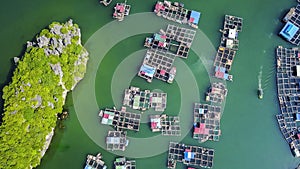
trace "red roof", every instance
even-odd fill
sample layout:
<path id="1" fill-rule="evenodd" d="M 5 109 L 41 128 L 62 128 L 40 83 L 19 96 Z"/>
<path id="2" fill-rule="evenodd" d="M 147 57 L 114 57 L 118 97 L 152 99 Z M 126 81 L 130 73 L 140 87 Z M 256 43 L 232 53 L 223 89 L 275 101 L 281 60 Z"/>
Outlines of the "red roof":
<path id="1" fill-rule="evenodd" d="M 155 122 L 151 122 L 151 128 L 153 129 L 157 128 L 157 123 Z"/>
<path id="2" fill-rule="evenodd" d="M 215 74 L 216 77 L 220 78 L 224 78 L 224 72 L 218 71 L 216 71 Z"/>
<path id="3" fill-rule="evenodd" d="M 165 9 L 164 5 L 158 4 L 158 3 L 155 5 L 155 9 L 159 11 L 160 10 L 164 10 Z"/>
<path id="4" fill-rule="evenodd" d="M 297 134 L 298 139 L 300 139 L 300 134 Z"/>
<path id="5" fill-rule="evenodd" d="M 194 133 L 199 134 L 200 134 L 200 128 L 196 127 L 194 129 Z"/>
<path id="6" fill-rule="evenodd" d="M 166 71 L 162 69 L 160 72 L 161 75 L 165 75 Z"/>
<path id="7" fill-rule="evenodd" d="M 160 42 L 158 44 L 159 47 L 164 47 L 164 43 Z"/>
<path id="8" fill-rule="evenodd" d="M 117 5 L 116 7 L 117 11 L 118 9 L 121 13 L 124 12 L 125 8 L 124 5 Z"/>
<path id="9" fill-rule="evenodd" d="M 159 10 L 161 6 L 160 4 L 156 4 L 155 7 L 156 10 Z"/>
<path id="10" fill-rule="evenodd" d="M 163 39 L 166 39 L 168 37 L 165 35 L 161 35 L 162 40 Z"/>
<path id="11" fill-rule="evenodd" d="M 189 22 L 193 22 L 192 23 L 194 22 L 194 18 L 191 17 L 189 20 Z"/>
<path id="12" fill-rule="evenodd" d="M 104 113 L 103 118 L 108 118 L 109 116 L 109 114 L 105 114 Z"/>
<path id="13" fill-rule="evenodd" d="M 205 128 L 205 124 L 204 123 L 200 123 L 200 127 L 195 127 L 194 129 L 194 133 L 197 134 L 208 134 L 209 132 L 209 130 Z"/>

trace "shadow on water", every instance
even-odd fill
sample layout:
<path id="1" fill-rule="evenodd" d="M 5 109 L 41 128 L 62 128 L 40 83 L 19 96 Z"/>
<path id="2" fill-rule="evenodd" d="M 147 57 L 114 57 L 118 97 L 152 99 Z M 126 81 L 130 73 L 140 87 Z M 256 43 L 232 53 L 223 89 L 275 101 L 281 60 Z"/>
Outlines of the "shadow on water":
<path id="1" fill-rule="evenodd" d="M 1 96 L 0 101 L 0 115 L 1 113 L 0 119 L 0 123 L 1 125 L 3 121 L 4 111 L 4 101 L 2 97 L 3 95 L 3 88 L 11 82 L 11 79 L 13 75 L 13 73 L 17 66 L 14 62 L 14 61 L 13 57 L 11 60 L 10 58 L 10 63 L 11 65 L 8 73 L 6 77 L 6 79 L 4 83 L 0 84 L 0 90 L 1 88 L 0 93 Z"/>
<path id="2" fill-rule="evenodd" d="M 26 51 L 27 47 L 27 45 L 25 44 L 23 44 L 22 48 L 17 56 L 13 56 L 12 57 L 10 60 L 10 68 L 6 77 L 6 80 L 2 83 L 0 85 L 0 103 L 0 125 L 2 124 L 4 115 L 4 101 L 2 97 L 3 95 L 3 88 L 7 85 L 12 81 L 12 77 L 14 72 L 17 67 L 17 64 L 15 64 L 14 59 L 13 57 L 15 57 L 19 58 L 21 60 Z M 33 42 L 35 39 L 36 35 L 29 41 Z"/>

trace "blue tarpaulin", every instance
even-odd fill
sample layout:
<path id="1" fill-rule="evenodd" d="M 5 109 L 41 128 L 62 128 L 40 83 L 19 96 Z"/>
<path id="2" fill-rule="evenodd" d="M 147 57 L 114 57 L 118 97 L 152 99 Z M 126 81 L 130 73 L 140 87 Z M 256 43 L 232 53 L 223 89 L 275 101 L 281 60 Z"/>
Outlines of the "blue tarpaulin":
<path id="1" fill-rule="evenodd" d="M 283 28 L 280 32 L 279 34 L 283 36 L 285 39 L 290 40 L 291 40 L 299 29 L 297 26 L 290 22 L 287 22 Z"/>
<path id="2" fill-rule="evenodd" d="M 195 158 L 195 154 L 196 153 L 192 152 L 185 151 L 184 154 L 184 158 L 186 161 L 190 161 L 190 160 Z"/>
<path id="3" fill-rule="evenodd" d="M 146 76 L 153 77 L 155 73 L 156 69 L 153 67 L 143 64 L 140 69 L 140 72 L 143 72 Z"/>
<path id="4" fill-rule="evenodd" d="M 198 25 L 201 13 L 196 11 L 191 11 L 190 18 L 190 22 L 192 22 L 194 24 Z"/>

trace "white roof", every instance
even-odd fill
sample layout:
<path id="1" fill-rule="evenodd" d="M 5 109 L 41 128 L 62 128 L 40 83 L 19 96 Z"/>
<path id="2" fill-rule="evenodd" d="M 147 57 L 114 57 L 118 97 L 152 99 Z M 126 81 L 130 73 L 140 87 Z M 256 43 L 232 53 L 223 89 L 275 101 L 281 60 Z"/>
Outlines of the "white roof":
<path id="1" fill-rule="evenodd" d="M 233 40 L 231 39 L 227 39 L 226 42 L 226 47 L 231 48 L 233 47 Z"/>
<path id="2" fill-rule="evenodd" d="M 106 118 L 102 118 L 101 124 L 102 123 L 103 124 L 107 124 L 108 123 L 108 119 Z"/>
<path id="3" fill-rule="evenodd" d="M 300 77 L 300 65 L 297 65 L 296 67 L 296 72 L 297 70 L 296 74 L 297 73 L 296 76 Z"/>
<path id="4" fill-rule="evenodd" d="M 236 29 L 229 29 L 229 33 L 228 37 L 232 39 L 235 39 L 236 37 Z"/>

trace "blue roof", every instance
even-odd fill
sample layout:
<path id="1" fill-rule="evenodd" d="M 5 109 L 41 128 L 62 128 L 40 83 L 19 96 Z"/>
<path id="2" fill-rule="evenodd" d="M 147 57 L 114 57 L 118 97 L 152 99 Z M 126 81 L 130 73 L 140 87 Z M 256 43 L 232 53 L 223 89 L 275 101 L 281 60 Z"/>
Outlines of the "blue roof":
<path id="1" fill-rule="evenodd" d="M 215 68 L 215 72 L 222 72 L 223 73 L 222 78 L 226 80 L 229 80 L 229 74 L 224 72 L 227 70 L 223 67 L 216 66 Z"/>
<path id="2" fill-rule="evenodd" d="M 226 69 L 223 67 L 216 66 L 215 69 L 215 71 L 219 71 L 225 73 Z"/>
<path id="3" fill-rule="evenodd" d="M 280 32 L 279 34 L 281 35 L 288 40 L 291 40 L 299 29 L 299 27 L 298 27 L 292 23 L 291 22 L 287 22 L 283 28 Z"/>
<path id="4" fill-rule="evenodd" d="M 196 26 L 199 22 L 200 17 L 201 13 L 196 11 L 191 11 L 190 18 L 193 18 L 193 22 L 192 20 L 193 24 L 196 24 Z"/>
<path id="5" fill-rule="evenodd" d="M 300 119 L 300 114 L 298 113 L 296 113 L 296 120 L 299 121 Z"/>
<path id="6" fill-rule="evenodd" d="M 93 169 L 93 167 L 87 164 L 84 169 Z"/>
<path id="7" fill-rule="evenodd" d="M 153 77 L 156 70 L 155 68 L 147 65 L 143 64 L 140 69 L 140 72 L 144 72 L 145 74 L 146 75 L 150 77 Z"/>
<path id="8" fill-rule="evenodd" d="M 195 158 L 195 153 L 193 152 L 189 152 L 185 151 L 184 154 L 184 158 L 186 161 L 190 161 L 190 160 Z M 189 156 L 190 154 L 190 158 Z"/>

